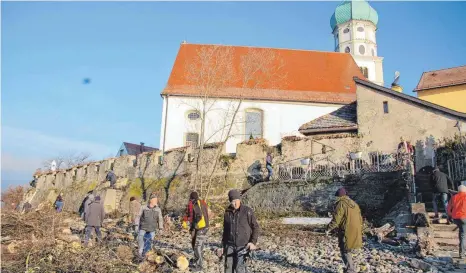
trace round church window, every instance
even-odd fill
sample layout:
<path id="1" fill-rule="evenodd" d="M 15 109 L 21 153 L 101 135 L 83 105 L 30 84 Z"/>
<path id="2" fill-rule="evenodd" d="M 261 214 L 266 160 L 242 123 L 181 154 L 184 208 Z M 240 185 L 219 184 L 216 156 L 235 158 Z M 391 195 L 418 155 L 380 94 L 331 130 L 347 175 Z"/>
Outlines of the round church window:
<path id="1" fill-rule="evenodd" d="M 364 55 L 365 53 L 365 47 L 362 45 L 359 46 L 359 51 L 361 55 Z"/>
<path id="2" fill-rule="evenodd" d="M 349 30 L 350 29 L 346 28 L 343 30 L 343 34 L 344 32 L 345 34 L 349 32 Z"/>
<path id="3" fill-rule="evenodd" d="M 364 28 L 362 27 L 358 27 L 357 30 L 359 32 L 364 32 Z"/>
<path id="4" fill-rule="evenodd" d="M 345 48 L 345 53 L 350 53 L 350 48 L 348 47 Z"/>

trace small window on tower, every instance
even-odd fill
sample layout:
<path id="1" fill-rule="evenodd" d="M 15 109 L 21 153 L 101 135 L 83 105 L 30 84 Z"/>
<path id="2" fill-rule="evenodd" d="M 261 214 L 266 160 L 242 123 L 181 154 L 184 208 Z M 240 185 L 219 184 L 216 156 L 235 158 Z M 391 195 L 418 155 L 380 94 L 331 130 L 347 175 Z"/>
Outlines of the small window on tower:
<path id="1" fill-rule="evenodd" d="M 375 52 L 373 48 L 371 51 L 372 51 L 372 56 L 375 56 Z"/>
<path id="2" fill-rule="evenodd" d="M 360 67 L 360 69 L 361 73 L 365 76 L 363 77 L 369 78 L 368 75 L 368 68 L 366 67 Z"/>
<path id="3" fill-rule="evenodd" d="M 364 28 L 362 27 L 358 27 L 357 30 L 359 32 L 364 32 Z"/>
<path id="4" fill-rule="evenodd" d="M 348 47 L 345 48 L 345 53 L 350 53 L 350 48 Z"/>
<path id="5" fill-rule="evenodd" d="M 345 34 L 349 32 L 349 28 L 345 28 L 343 31 L 344 34 L 345 32 Z"/>
<path id="6" fill-rule="evenodd" d="M 361 55 L 364 55 L 365 53 L 365 49 L 364 45 L 360 45 L 359 47 L 359 51 Z"/>
<path id="7" fill-rule="evenodd" d="M 384 101 L 383 104 L 384 113 L 387 114 L 389 113 L 388 104 L 388 102 L 386 101 Z"/>

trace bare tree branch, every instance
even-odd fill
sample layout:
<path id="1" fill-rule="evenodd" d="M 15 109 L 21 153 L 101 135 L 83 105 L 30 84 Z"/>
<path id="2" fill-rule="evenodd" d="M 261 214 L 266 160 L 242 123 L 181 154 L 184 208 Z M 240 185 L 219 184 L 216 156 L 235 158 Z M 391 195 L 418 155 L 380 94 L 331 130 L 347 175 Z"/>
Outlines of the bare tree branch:
<path id="1" fill-rule="evenodd" d="M 49 170 L 51 169 L 51 165 L 54 159 L 57 165 L 57 170 L 69 169 L 70 168 L 87 163 L 90 161 L 91 155 L 90 153 L 80 152 L 82 153 L 76 153 L 68 152 L 70 153 L 60 155 L 54 158 L 49 159 L 44 161 L 42 164 L 44 168 L 44 169 Z"/>
<path id="2" fill-rule="evenodd" d="M 247 52 L 235 60 L 235 48 L 230 46 L 210 46 L 199 49 L 196 56 L 187 63 L 185 78 L 196 95 L 185 103 L 200 113 L 199 146 L 196 161 L 195 190 L 199 185 L 201 194 L 205 193 L 207 199 L 211 188 L 212 180 L 225 144 L 228 139 L 237 134 L 233 134 L 233 127 L 237 124 L 246 122 L 239 117 L 238 113 L 247 94 L 263 89 L 271 89 L 283 87 L 286 76 L 282 71 L 283 61 L 273 49 L 255 48 L 249 48 Z M 207 191 L 203 191 L 203 175 L 207 170 L 203 170 L 207 165 L 203 156 L 204 145 L 211 141 L 214 137 L 219 138 L 220 143 L 212 168 L 208 170 L 207 182 Z M 231 99 L 226 107 L 222 107 L 217 104 L 219 98 L 225 97 L 224 93 L 231 87 L 239 90 L 235 97 Z M 206 132 L 208 113 L 215 111 L 215 119 L 220 120 L 218 128 L 208 128 L 212 134 L 207 137 Z M 219 113 L 224 114 L 219 119 Z M 200 103 L 195 103 L 197 98 Z"/>

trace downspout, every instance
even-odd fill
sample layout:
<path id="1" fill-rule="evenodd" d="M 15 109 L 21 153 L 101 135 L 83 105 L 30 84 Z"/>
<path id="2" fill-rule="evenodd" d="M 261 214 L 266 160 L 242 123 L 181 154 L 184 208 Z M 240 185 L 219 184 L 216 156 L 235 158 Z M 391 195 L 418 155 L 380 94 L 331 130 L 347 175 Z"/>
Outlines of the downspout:
<path id="1" fill-rule="evenodd" d="M 166 133 L 167 123 L 168 109 L 168 105 L 169 95 L 166 95 L 165 111 L 164 128 L 163 140 L 162 153 L 162 158 L 163 158 L 165 151 Z"/>

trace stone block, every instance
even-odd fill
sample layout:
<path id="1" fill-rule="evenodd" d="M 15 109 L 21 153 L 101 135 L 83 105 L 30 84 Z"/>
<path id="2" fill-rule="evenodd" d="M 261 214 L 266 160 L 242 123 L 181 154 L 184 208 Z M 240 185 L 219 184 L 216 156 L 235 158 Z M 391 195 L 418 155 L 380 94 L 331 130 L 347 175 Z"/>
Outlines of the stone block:
<path id="1" fill-rule="evenodd" d="M 58 192 L 54 191 L 56 190 L 51 190 L 47 196 L 47 202 L 51 203 L 53 204 L 56 200 L 56 199 L 58 196 Z"/>
<path id="2" fill-rule="evenodd" d="M 120 200 L 117 200 L 118 195 L 117 193 L 118 191 L 114 189 L 107 189 L 104 194 L 104 198 L 103 202 L 104 208 L 105 213 L 109 213 L 114 211 L 118 208 L 118 204 Z"/>
<path id="3" fill-rule="evenodd" d="M 425 204 L 423 203 L 411 203 L 411 213 L 414 214 L 420 213 L 424 214 L 428 213 L 426 211 Z"/>
<path id="4" fill-rule="evenodd" d="M 128 178 L 124 178 L 122 179 L 118 179 L 116 183 L 116 187 L 118 188 L 122 188 L 128 185 L 129 184 L 129 180 Z"/>

